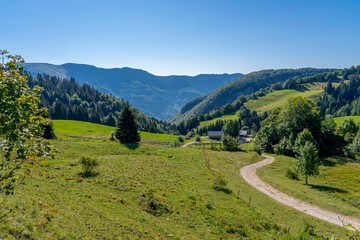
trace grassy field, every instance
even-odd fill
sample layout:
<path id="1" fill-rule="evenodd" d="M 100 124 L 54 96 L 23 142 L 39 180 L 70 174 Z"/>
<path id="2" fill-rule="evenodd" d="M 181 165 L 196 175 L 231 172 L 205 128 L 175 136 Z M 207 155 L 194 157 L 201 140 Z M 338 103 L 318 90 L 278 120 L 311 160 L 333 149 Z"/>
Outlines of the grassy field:
<path id="1" fill-rule="evenodd" d="M 1 200 L 3 205 L 19 206 L 15 214 L 10 214 L 1 231 L 4 237 L 8 233 L 21 233 L 36 239 L 113 239 L 117 237 L 124 239 L 167 239 L 194 239 L 235 238 L 238 234 L 256 239 L 265 239 L 276 235 L 280 227 L 273 222 L 267 220 L 258 214 L 242 200 L 236 198 L 234 194 L 228 194 L 212 189 L 213 175 L 204 165 L 204 150 L 159 147 L 150 145 L 142 145 L 134 151 L 114 142 L 55 141 L 59 153 L 56 159 L 35 171 L 25 185 L 20 188 L 18 194 Z M 83 169 L 76 163 L 83 152 L 97 158 L 100 164 L 97 176 L 83 178 L 79 174 Z M 241 155 L 246 163 L 256 160 L 250 155 Z M 223 158 L 233 155 L 224 153 Z"/>
<path id="2" fill-rule="evenodd" d="M 324 90 L 313 90 L 302 92 L 294 90 L 282 90 L 280 91 L 276 91 L 269 94 L 263 97 L 260 97 L 256 100 L 251 100 L 248 102 L 244 104 L 249 110 L 254 110 L 258 112 L 260 114 L 262 114 L 276 108 L 280 107 L 286 102 L 287 98 L 291 97 L 300 96 L 309 98 L 313 100 L 316 100 L 320 95 L 323 91 Z"/>
<path id="3" fill-rule="evenodd" d="M 222 117 L 211 119 L 213 120 L 204 121 L 200 122 L 199 128 L 207 126 L 211 124 L 215 124 L 217 120 L 221 120 L 225 121 L 232 120 L 237 120 L 240 118 L 236 115 L 238 115 L 238 112 L 234 112 L 236 113 L 220 116 Z"/>
<path id="4" fill-rule="evenodd" d="M 273 239 L 285 224 L 291 228 L 290 234 L 283 234 L 280 239 L 297 239 L 309 225 L 319 237 L 323 234 L 343 236 L 343 229 L 313 218 L 281 205 L 250 187 L 239 175 L 239 168 L 262 158 L 253 152 L 239 152 L 235 153 L 215 151 L 190 148 L 173 148 L 142 144 L 137 149 L 132 149 L 118 143 L 107 141 L 82 141 L 56 140 L 55 145 L 58 150 L 56 159 L 35 170 L 25 184 L 19 187 L 16 195 L 1 198 L 2 206 L 1 213 L 11 207 L 16 210 L 9 214 L 0 226 L 0 236 L 7 238 L 8 234 L 29 237 L 36 239 L 191 239 L 235 239 L 240 235 L 250 239 Z M 81 175 L 82 169 L 77 160 L 85 153 L 96 158 L 101 165 L 97 168 L 98 175 L 86 178 Z M 226 192 L 213 190 L 213 183 L 216 177 L 213 172 L 220 173 L 229 184 Z M 209 160 L 210 170 L 207 166 L 205 158 Z M 252 196 L 251 205 L 247 203 Z"/>
<path id="5" fill-rule="evenodd" d="M 259 115 L 272 110 L 283 105 L 289 97 L 301 96 L 309 98 L 313 100 L 313 101 L 317 101 L 321 95 L 323 91 L 324 85 L 325 83 L 311 83 L 303 85 L 309 90 L 302 92 L 294 90 L 282 90 L 273 92 L 263 97 L 260 97 L 256 100 L 251 100 L 244 104 L 251 111 L 255 110 Z M 238 112 L 234 112 L 234 113 L 226 115 L 206 121 L 201 122 L 199 128 L 207 126 L 214 123 L 218 120 L 239 120 Z"/>
<path id="6" fill-rule="evenodd" d="M 274 187 L 290 195 L 329 210 L 348 215 L 354 216 L 360 218 L 360 163 L 354 163 L 338 164 L 339 160 L 333 159 L 327 159 L 325 163 L 328 166 L 320 166 L 320 175 L 310 177 L 309 181 L 309 185 L 305 185 L 303 176 L 299 176 L 300 180 L 294 180 L 287 177 L 287 170 L 292 168 L 295 163 L 296 159 L 283 156 L 275 156 L 276 160 L 275 162 L 258 170 L 258 175 L 265 181 Z"/>
<path id="7" fill-rule="evenodd" d="M 350 118 L 354 120 L 356 124 L 357 123 L 360 123 L 360 116 L 347 116 L 343 117 L 340 117 L 334 118 L 335 123 L 339 126 L 345 119 Z"/>
<path id="8" fill-rule="evenodd" d="M 54 120 L 54 127 L 56 134 L 60 137 L 70 138 L 68 137 L 77 138 L 109 138 L 111 132 L 115 132 L 115 127 L 106 126 L 104 125 L 86 122 L 70 120 Z M 174 142 L 178 137 L 178 136 L 166 134 L 159 134 L 155 133 L 141 132 L 141 140 L 164 141 Z"/>
<path id="9" fill-rule="evenodd" d="M 260 156 L 250 150 L 252 143 L 242 147 L 243 152 L 229 152 L 206 150 L 197 147 L 185 148 L 174 148 L 143 143 L 137 145 L 125 145 L 110 141 L 105 138 L 94 141 L 90 138 L 102 135 L 102 131 L 107 131 L 107 126 L 92 126 L 92 135 L 80 129 L 65 128 L 62 133 L 69 137 L 53 141 L 58 153 L 55 159 L 34 170 L 24 185 L 19 186 L 15 195 L 0 197 L 1 207 L 0 216 L 13 209 L 0 223 L 0 237 L 7 239 L 161 239 L 238 239 L 240 235 L 248 239 L 274 239 L 282 227 L 286 224 L 285 233 L 281 234 L 279 239 L 307 239 L 309 228 L 317 236 L 325 235 L 344 236 L 344 229 L 313 218 L 273 201 L 247 184 L 240 176 L 239 169 L 243 166 L 261 160 Z M 85 177 L 78 159 L 85 154 L 98 160 L 99 165 L 94 176 Z M 228 182 L 226 188 L 221 191 L 214 190 L 214 182 L 219 174 Z M 55 121 L 59 133 L 61 122 Z M 89 136 L 86 138 L 77 138 L 78 135 Z"/>

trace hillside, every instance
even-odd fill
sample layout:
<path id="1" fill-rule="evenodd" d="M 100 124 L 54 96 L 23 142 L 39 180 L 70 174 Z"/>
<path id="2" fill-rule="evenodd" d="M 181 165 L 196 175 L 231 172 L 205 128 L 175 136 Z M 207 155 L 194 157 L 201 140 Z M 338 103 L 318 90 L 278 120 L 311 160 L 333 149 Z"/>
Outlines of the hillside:
<path id="1" fill-rule="evenodd" d="M 69 80 L 47 75 L 39 75 L 35 77 L 28 75 L 27 79 L 30 89 L 37 85 L 43 88 L 41 96 L 42 104 L 49 110 L 48 113 L 52 119 L 75 120 L 96 123 L 111 126 L 115 126 L 117 117 L 119 116 L 125 101 L 100 91 L 85 83 L 80 85 L 73 77 Z M 169 133 L 174 126 L 170 126 L 167 123 L 154 118 L 148 117 L 137 109 L 133 108 L 138 122 L 142 131 L 164 133 Z M 27 71 L 23 74 L 28 74 Z"/>
<path id="2" fill-rule="evenodd" d="M 116 127 L 109 126 L 93 123 L 79 121 L 69 120 L 53 120 L 54 127 L 57 137 L 63 139 L 67 139 L 71 138 L 74 139 L 78 138 L 91 139 L 106 139 L 110 138 L 110 133 L 116 131 Z M 141 136 L 141 140 L 146 142 L 147 140 L 156 141 L 168 142 L 172 142 L 178 139 L 178 136 L 167 134 L 154 133 L 144 132 L 140 131 Z"/>
<path id="3" fill-rule="evenodd" d="M 220 130 L 225 123 L 230 120 L 239 121 L 241 126 L 247 126 L 251 128 L 254 121 L 257 126 L 257 130 L 260 126 L 255 118 L 248 122 L 249 114 L 239 113 L 245 109 L 249 112 L 261 116 L 261 121 L 268 115 L 263 115 L 269 113 L 274 109 L 282 106 L 289 97 L 295 97 L 299 96 L 309 98 L 319 104 L 320 99 L 324 94 L 324 90 L 327 86 L 327 82 L 307 82 L 309 83 L 304 83 L 297 86 L 299 90 L 291 89 L 275 90 L 272 88 L 263 89 L 247 97 L 242 96 L 242 97 L 232 103 L 218 108 L 205 115 L 201 115 L 196 119 L 200 119 L 197 128 L 200 134 L 206 133 L 209 130 Z M 335 82 L 331 84 L 334 88 L 338 87 L 341 83 Z"/>
<path id="4" fill-rule="evenodd" d="M 289 90 L 280 90 L 271 93 L 263 97 L 259 97 L 259 98 L 255 100 L 251 100 L 244 104 L 249 110 L 253 111 L 257 111 L 258 114 L 262 114 L 266 112 L 268 112 L 276 108 L 280 107 L 286 102 L 287 98 L 291 97 L 300 96 L 309 98 L 313 100 L 315 100 L 320 97 L 322 92 L 323 94 L 323 90 L 309 90 L 305 91 Z"/>
<path id="5" fill-rule="evenodd" d="M 300 69 L 288 69 L 266 70 L 250 73 L 220 87 L 209 93 L 193 99 L 185 104 L 178 113 L 168 120 L 171 123 L 179 123 L 193 115 L 205 114 L 218 107 L 231 103 L 237 99 L 242 95 L 250 95 L 263 88 L 268 87 L 275 83 L 284 82 L 289 79 L 295 77 L 306 77 L 325 72 L 334 71 L 334 69 L 325 69 L 304 68 Z"/>
<path id="6" fill-rule="evenodd" d="M 287 98 L 291 97 L 300 96 L 307 97 L 315 101 L 317 101 L 324 91 L 320 89 L 316 88 L 317 89 L 308 89 L 304 91 L 290 90 L 281 90 L 272 92 L 262 97 L 258 97 L 257 99 L 250 100 L 243 105 L 250 111 L 256 111 L 260 115 L 264 114 L 265 112 L 269 113 L 273 109 L 280 107 L 286 102 Z M 206 132 L 203 128 L 210 126 L 208 125 L 216 124 L 216 122 L 221 121 L 225 122 L 230 120 L 237 121 L 240 119 L 239 114 L 240 110 L 227 114 L 223 115 L 219 117 L 216 117 L 210 120 L 200 121 L 198 128 L 201 132 Z"/>
<path id="7" fill-rule="evenodd" d="M 45 63 L 24 63 L 25 69 L 35 76 L 39 73 L 69 79 L 72 77 L 81 83 L 87 83 L 93 86 L 97 89 L 130 102 L 130 103 L 148 116 L 152 116 L 162 120 L 166 120 L 180 110 L 181 106 L 191 99 L 207 93 L 243 75 L 238 73 L 232 74 L 203 74 L 195 76 L 157 76 L 140 69 L 126 68 L 114 68 L 110 69 L 100 68 L 90 65 L 69 63 L 60 65 L 56 65 Z"/>
<path id="8" fill-rule="evenodd" d="M 55 121 L 56 132 L 67 132 L 69 139 L 63 138 L 54 141 L 54 145 L 58 151 L 56 158 L 37 168 L 27 180 L 25 185 L 20 185 L 16 194 L 2 200 L 3 212 L 16 205 L 16 211 L 10 212 L 0 227 L 1 237 L 6 238 L 16 237 L 22 239 L 117 239 L 183 239 L 185 234 L 185 239 L 235 239 L 241 236 L 247 239 L 275 239 L 284 225 L 291 231 L 282 233 L 279 239 L 308 239 L 311 233 L 313 237 L 319 237 L 323 234 L 344 237 L 344 230 L 340 227 L 318 220 L 280 204 L 272 200 L 246 183 L 239 174 L 240 167 L 263 159 L 253 151 L 241 152 L 229 152 L 206 150 L 194 148 L 173 148 L 150 145 L 141 143 L 138 148 L 132 149 L 124 145 L 104 139 L 90 139 L 100 135 L 106 136 L 109 129 L 97 125 L 86 133 L 89 138 L 78 138 L 77 134 L 90 127 L 76 129 L 79 124 L 71 121 Z M 100 165 L 96 169 L 97 174 L 90 177 L 81 176 L 83 170 L 78 159 L 86 153 L 96 159 Z M 213 188 L 217 172 L 227 181 L 227 191 L 218 191 Z M 207 162 L 211 168 L 206 167 Z"/>

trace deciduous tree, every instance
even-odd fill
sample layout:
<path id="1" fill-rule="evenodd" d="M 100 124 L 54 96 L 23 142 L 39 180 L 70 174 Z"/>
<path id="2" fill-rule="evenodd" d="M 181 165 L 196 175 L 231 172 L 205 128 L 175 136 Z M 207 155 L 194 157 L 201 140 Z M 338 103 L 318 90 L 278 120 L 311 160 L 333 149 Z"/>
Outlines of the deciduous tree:
<path id="1" fill-rule="evenodd" d="M 235 137 L 239 136 L 239 127 L 237 123 L 231 120 L 230 120 L 224 125 L 223 130 L 225 134 L 231 136 L 231 137 Z"/>
<path id="2" fill-rule="evenodd" d="M 37 87 L 29 89 L 25 77 L 21 74 L 23 70 L 21 64 L 24 60 L 18 55 L 9 55 L 7 51 L 0 51 L 3 61 L 0 65 L 0 192 L 7 194 L 13 193 L 15 186 L 23 182 L 26 175 L 30 173 L 31 169 L 38 166 L 44 160 L 53 156 L 54 151 L 50 143 L 42 138 L 44 131 L 43 126 L 51 123 L 50 120 L 45 117 L 47 109 L 40 107 L 40 94 L 41 88 Z M 5 62 L 4 58 L 8 59 Z"/>
<path id="3" fill-rule="evenodd" d="M 308 177 L 319 173 L 318 162 L 318 152 L 315 145 L 311 142 L 310 141 L 306 141 L 304 145 L 299 148 L 298 153 L 297 159 L 297 163 L 296 163 L 298 171 L 304 175 L 305 175 L 305 184 L 308 184 Z"/>

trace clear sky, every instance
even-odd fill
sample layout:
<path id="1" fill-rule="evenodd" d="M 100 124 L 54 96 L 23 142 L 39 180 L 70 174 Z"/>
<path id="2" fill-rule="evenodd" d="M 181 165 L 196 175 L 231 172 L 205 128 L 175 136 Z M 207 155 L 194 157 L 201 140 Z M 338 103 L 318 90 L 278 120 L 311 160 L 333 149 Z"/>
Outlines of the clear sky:
<path id="1" fill-rule="evenodd" d="M 303 0 L 299 1 L 287 0 L 282 1 L 270 0 L 127 0 L 0 0 L 0 49 L 4 49 L 23 56 L 27 62 L 46 62 L 56 64 L 70 62 L 91 64 L 100 67 L 126 67 L 140 68 L 159 75 L 181 74 L 194 75 L 201 73 L 246 73 L 258 70 L 272 68 L 323 67 L 341 68 L 360 64 L 360 0 Z"/>

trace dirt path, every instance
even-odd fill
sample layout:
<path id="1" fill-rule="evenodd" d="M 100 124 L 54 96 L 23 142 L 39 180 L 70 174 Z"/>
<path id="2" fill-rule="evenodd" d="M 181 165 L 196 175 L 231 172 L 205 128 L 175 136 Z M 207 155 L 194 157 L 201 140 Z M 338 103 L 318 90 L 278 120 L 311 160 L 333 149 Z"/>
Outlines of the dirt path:
<path id="1" fill-rule="evenodd" d="M 247 182 L 252 186 L 261 192 L 265 194 L 271 198 L 285 205 L 293 208 L 304 213 L 314 217 L 328 222 L 337 225 L 342 226 L 350 224 L 359 230 L 360 226 L 360 219 L 358 219 L 321 209 L 320 207 L 304 202 L 298 199 L 294 198 L 279 191 L 272 187 L 268 184 L 261 180 L 256 174 L 257 169 L 266 165 L 270 164 L 275 161 L 274 157 L 262 154 L 265 160 L 252 164 L 245 166 L 240 169 L 240 173 L 243 178 Z"/>
<path id="2" fill-rule="evenodd" d="M 181 146 L 182 147 L 187 147 L 191 145 L 191 144 L 200 143 L 202 142 L 200 142 L 192 141 L 194 142 L 189 142 Z M 201 137 L 201 140 L 203 141 L 207 139 L 207 137 Z"/>

